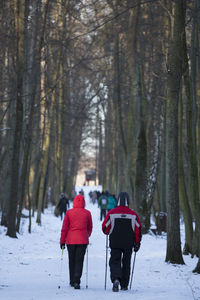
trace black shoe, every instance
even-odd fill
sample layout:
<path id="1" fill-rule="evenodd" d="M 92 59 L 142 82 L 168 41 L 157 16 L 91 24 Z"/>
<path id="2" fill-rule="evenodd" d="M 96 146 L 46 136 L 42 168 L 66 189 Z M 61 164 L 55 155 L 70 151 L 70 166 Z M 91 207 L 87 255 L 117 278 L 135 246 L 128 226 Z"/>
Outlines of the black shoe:
<path id="1" fill-rule="evenodd" d="M 72 282 L 70 282 L 70 286 L 73 287 L 74 287 L 74 283 Z"/>
<path id="2" fill-rule="evenodd" d="M 80 289 L 80 284 L 78 283 L 74 283 L 74 289 Z"/>
<path id="3" fill-rule="evenodd" d="M 113 292 L 118 292 L 119 290 L 119 280 L 115 280 L 113 284 L 113 289 L 112 287 Z"/>
<path id="4" fill-rule="evenodd" d="M 128 287 L 121 287 L 121 290 L 125 291 L 128 290 Z"/>

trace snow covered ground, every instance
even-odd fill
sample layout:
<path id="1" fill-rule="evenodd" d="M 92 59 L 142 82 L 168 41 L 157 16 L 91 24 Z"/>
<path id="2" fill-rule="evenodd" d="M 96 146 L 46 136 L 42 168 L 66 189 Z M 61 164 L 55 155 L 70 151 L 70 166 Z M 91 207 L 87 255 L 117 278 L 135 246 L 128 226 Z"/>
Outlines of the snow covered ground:
<path id="1" fill-rule="evenodd" d="M 159 237 L 148 235 L 143 236 L 141 248 L 137 254 L 133 278 L 132 289 L 127 291 L 119 291 L 119 293 L 113 293 L 109 275 L 109 267 L 107 278 L 107 290 L 104 289 L 105 273 L 105 257 L 106 251 L 105 246 L 106 240 L 105 236 L 101 231 L 101 223 L 99 219 L 99 210 L 97 206 L 90 203 L 88 199 L 87 195 L 91 187 L 84 187 L 86 198 L 86 208 L 91 211 L 93 219 L 93 231 L 88 249 L 88 287 L 86 290 L 86 258 L 85 261 L 80 290 L 75 290 L 69 285 L 67 249 L 64 250 L 63 259 L 61 262 L 61 251 L 59 245 L 60 232 L 62 223 L 60 218 L 56 218 L 53 213 L 53 207 L 48 208 L 42 216 L 42 226 L 38 226 L 33 219 L 32 234 L 28 233 L 27 219 L 23 219 L 22 232 L 18 235 L 18 239 L 12 239 L 5 235 L 6 229 L 0 226 L 0 300 L 44 300 L 55 299 L 62 300 L 66 299 L 79 300 L 102 300 L 106 298 L 110 300 L 118 299 L 125 300 L 133 299 L 142 300 L 200 300 L 200 275 L 193 274 L 192 271 L 197 263 L 197 258 L 192 259 L 188 256 L 184 256 L 185 266 L 165 264 L 166 236 Z M 182 236 L 185 233 L 182 227 Z"/>

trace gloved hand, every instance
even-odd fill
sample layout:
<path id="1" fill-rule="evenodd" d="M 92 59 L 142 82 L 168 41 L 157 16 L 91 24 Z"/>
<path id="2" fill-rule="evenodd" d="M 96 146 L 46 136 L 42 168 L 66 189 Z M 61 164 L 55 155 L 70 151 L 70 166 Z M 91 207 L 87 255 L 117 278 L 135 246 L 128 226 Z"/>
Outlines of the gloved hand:
<path id="1" fill-rule="evenodd" d="M 134 251 L 137 252 L 138 251 L 140 247 L 140 243 L 135 243 L 134 246 Z"/>
<path id="2" fill-rule="evenodd" d="M 60 244 L 61 251 L 63 249 L 65 249 L 65 244 Z"/>

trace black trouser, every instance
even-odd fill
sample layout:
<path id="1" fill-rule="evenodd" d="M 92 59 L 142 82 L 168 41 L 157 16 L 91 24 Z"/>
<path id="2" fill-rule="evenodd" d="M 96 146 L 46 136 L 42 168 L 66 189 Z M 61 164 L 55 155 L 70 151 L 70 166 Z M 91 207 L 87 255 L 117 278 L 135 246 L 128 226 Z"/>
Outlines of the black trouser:
<path id="1" fill-rule="evenodd" d="M 106 214 L 106 209 L 102 209 L 101 207 L 100 212 L 100 221 L 101 221 L 105 218 Z"/>
<path id="2" fill-rule="evenodd" d="M 60 215 L 62 221 L 63 218 L 63 214 L 65 217 L 65 212 L 61 212 Z"/>
<path id="3" fill-rule="evenodd" d="M 125 249 L 111 248 L 111 255 L 109 263 L 110 268 L 110 272 L 111 280 L 113 283 L 115 279 L 119 279 L 121 287 L 128 287 L 129 280 L 130 274 L 130 265 L 132 252 L 132 248 Z"/>
<path id="4" fill-rule="evenodd" d="M 80 284 L 80 279 L 82 275 L 83 265 L 84 257 L 86 250 L 87 245 L 85 244 L 69 244 L 71 245 L 67 245 L 69 261 L 69 270 L 70 280 L 70 284 L 74 284 L 75 282 Z"/>

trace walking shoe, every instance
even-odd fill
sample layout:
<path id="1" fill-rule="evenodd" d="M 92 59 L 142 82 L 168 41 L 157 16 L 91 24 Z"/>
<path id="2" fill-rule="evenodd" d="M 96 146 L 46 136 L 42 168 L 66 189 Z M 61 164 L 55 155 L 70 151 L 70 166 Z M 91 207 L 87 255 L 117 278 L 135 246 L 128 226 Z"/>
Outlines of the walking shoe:
<path id="1" fill-rule="evenodd" d="M 113 292 L 118 292 L 119 290 L 119 280 L 115 280 L 113 284 L 113 289 L 112 287 Z"/>
<path id="2" fill-rule="evenodd" d="M 121 290 L 125 291 L 128 290 L 128 287 L 121 287 Z"/>
<path id="3" fill-rule="evenodd" d="M 74 289 L 80 289 L 80 284 L 78 283 L 74 283 Z"/>

